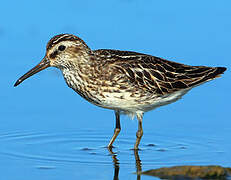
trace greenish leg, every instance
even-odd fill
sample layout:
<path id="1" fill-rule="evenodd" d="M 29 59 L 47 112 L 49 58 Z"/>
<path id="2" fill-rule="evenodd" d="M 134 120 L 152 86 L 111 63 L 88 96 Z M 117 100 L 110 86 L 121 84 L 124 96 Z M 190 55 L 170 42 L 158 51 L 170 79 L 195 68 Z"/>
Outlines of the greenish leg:
<path id="1" fill-rule="evenodd" d="M 136 138 L 136 142 L 134 146 L 134 150 L 138 150 L 138 147 L 140 143 L 140 141 L 143 135 L 143 130 L 142 126 L 143 114 L 139 114 L 138 116 L 137 114 L 138 124 L 138 130 L 136 134 L 137 140 Z"/>
<path id="2" fill-rule="evenodd" d="M 111 149 L 113 146 L 112 145 L 119 134 L 121 130 L 120 121 L 120 112 L 119 111 L 115 111 L 116 121 L 116 128 L 115 128 L 113 136 L 110 141 L 108 145 L 108 149 L 109 147 Z"/>

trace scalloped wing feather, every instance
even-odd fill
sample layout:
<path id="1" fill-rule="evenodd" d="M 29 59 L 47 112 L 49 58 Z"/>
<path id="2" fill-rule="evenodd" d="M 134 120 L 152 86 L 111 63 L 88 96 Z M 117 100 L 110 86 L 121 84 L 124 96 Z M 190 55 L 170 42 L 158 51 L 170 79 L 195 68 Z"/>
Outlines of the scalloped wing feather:
<path id="1" fill-rule="evenodd" d="M 113 66 L 119 69 L 122 73 L 126 74 L 127 79 L 128 77 L 129 82 L 141 88 L 144 88 L 153 93 L 157 94 L 162 95 L 185 89 L 190 89 L 193 87 L 218 77 L 226 70 L 226 68 L 218 67 L 195 66 L 191 66 L 178 63 L 170 61 L 157 57 L 139 53 L 129 51 L 109 50 L 98 50 L 94 52 L 97 52 L 101 57 L 104 56 L 107 58 L 107 62 Z"/>

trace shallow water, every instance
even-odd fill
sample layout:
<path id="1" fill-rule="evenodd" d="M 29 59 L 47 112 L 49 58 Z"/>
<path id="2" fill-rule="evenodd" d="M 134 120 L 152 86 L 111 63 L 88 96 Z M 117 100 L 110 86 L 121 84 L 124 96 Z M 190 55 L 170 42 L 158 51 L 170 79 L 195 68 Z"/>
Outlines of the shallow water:
<path id="1" fill-rule="evenodd" d="M 208 138 L 207 135 L 194 135 L 189 138 L 189 136 L 175 135 L 172 137 L 168 134 L 157 134 L 145 133 L 142 143 L 138 152 L 132 150 L 135 135 L 131 133 L 127 133 L 123 136 L 118 138 L 112 153 L 105 146 L 108 140 L 111 135 L 111 131 L 81 130 L 76 132 L 55 133 L 45 132 L 10 132 L 0 134 L 0 156 L 2 164 L 2 177 L 9 179 L 13 179 L 13 177 L 18 177 L 18 179 L 30 179 L 23 176 L 33 179 L 119 179 L 155 179 L 152 177 L 136 175 L 134 172 L 167 166 L 184 165 L 209 165 L 213 164 L 226 166 L 230 166 L 231 159 L 230 152 L 231 146 L 228 139 Z"/>

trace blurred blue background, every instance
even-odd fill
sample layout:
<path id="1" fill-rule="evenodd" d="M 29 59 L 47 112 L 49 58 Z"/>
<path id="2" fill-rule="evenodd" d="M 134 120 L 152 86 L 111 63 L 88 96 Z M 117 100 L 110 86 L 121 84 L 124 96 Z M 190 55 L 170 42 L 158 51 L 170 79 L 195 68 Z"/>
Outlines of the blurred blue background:
<path id="1" fill-rule="evenodd" d="M 177 102 L 144 114 L 144 134 L 141 144 L 141 148 L 150 143 L 158 144 L 170 154 L 160 154 L 153 165 L 149 157 L 153 157 L 157 150 L 141 152 L 141 158 L 146 159 L 150 165 L 146 167 L 143 159 L 143 169 L 147 169 L 166 165 L 174 165 L 183 154 L 177 151 L 172 152 L 169 144 L 175 141 L 180 141 L 174 145 L 183 143 L 188 149 L 188 154 L 184 154 L 180 164 L 191 162 L 197 163 L 203 153 L 207 155 L 201 163 L 231 166 L 230 143 L 231 122 L 230 117 L 230 106 L 231 76 L 230 72 L 231 12 L 231 4 L 229 0 L 218 1 L 214 0 L 195 1 L 171 0 L 160 1 L 122 0 L 81 1 L 67 0 L 34 1 L 22 0 L 20 1 L 2 1 L 0 8 L 0 37 L 1 41 L 0 48 L 1 83 L 0 106 L 0 159 L 2 163 L 0 166 L 2 179 L 25 179 L 49 179 L 55 175 L 56 179 L 75 179 L 83 176 L 87 179 L 112 179 L 113 173 L 113 164 L 111 159 L 105 160 L 107 165 L 98 162 L 97 166 L 91 163 L 77 163 L 71 164 L 59 162 L 54 154 L 58 149 L 51 150 L 54 159 L 44 161 L 47 149 L 61 145 L 61 138 L 69 139 L 73 134 L 75 143 L 65 148 L 94 148 L 104 158 L 108 158 L 108 152 L 99 148 L 107 144 L 111 137 L 114 127 L 114 115 L 112 111 L 93 106 L 67 87 L 59 70 L 53 68 L 49 68 L 25 81 L 15 89 L 13 85 L 18 78 L 37 64 L 45 54 L 45 47 L 50 38 L 61 33 L 71 33 L 80 37 L 93 49 L 105 48 L 135 51 L 162 57 L 170 60 L 191 65 L 224 66 L 228 69 L 222 77 L 194 89 Z M 137 124 L 136 120 L 131 121 L 126 117 L 121 117 L 122 131 L 115 144 L 117 148 L 120 164 L 124 169 L 120 174 L 120 179 L 135 179 L 135 165 L 129 149 L 133 146 Z M 41 143 L 39 137 L 45 134 L 50 138 L 52 133 L 58 142 L 53 144 Z M 100 156 L 80 155 L 78 159 L 100 162 Z M 80 144 L 78 139 L 80 131 L 84 135 L 90 134 L 89 142 Z M 40 146 L 28 146 L 28 138 L 35 138 Z M 45 172 L 38 168 L 42 164 L 52 168 Z M 215 147 L 203 148 L 211 141 Z M 31 156 L 36 157 L 40 153 L 41 158 L 25 158 Z M 99 175 L 99 171 L 105 172 L 105 176 Z M 168 164 L 161 161 L 168 162 L 170 156 L 172 161 Z M 78 171 L 72 170 L 73 166 L 77 167 Z M 21 137 L 22 143 L 16 139 Z M 129 143 L 123 143 L 128 138 Z M 77 160 L 75 155 L 72 159 Z M 36 138 L 32 135 L 36 133 Z M 21 157 L 22 152 L 25 156 Z"/>

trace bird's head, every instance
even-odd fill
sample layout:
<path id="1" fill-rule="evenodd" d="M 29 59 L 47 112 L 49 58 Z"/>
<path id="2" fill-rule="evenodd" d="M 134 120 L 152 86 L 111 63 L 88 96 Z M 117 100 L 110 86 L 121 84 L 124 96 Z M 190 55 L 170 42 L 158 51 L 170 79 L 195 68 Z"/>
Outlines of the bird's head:
<path id="1" fill-rule="evenodd" d="M 53 37 L 47 44 L 46 50 L 46 54 L 45 56 L 40 63 L 33 68 L 17 80 L 14 86 L 18 85 L 26 79 L 35 74 L 48 67 L 56 67 L 60 69 L 70 68 L 78 63 L 84 63 L 85 60 L 86 62 L 90 53 L 91 55 L 91 51 L 90 49 L 83 40 L 78 37 L 71 34 L 61 34 Z"/>

